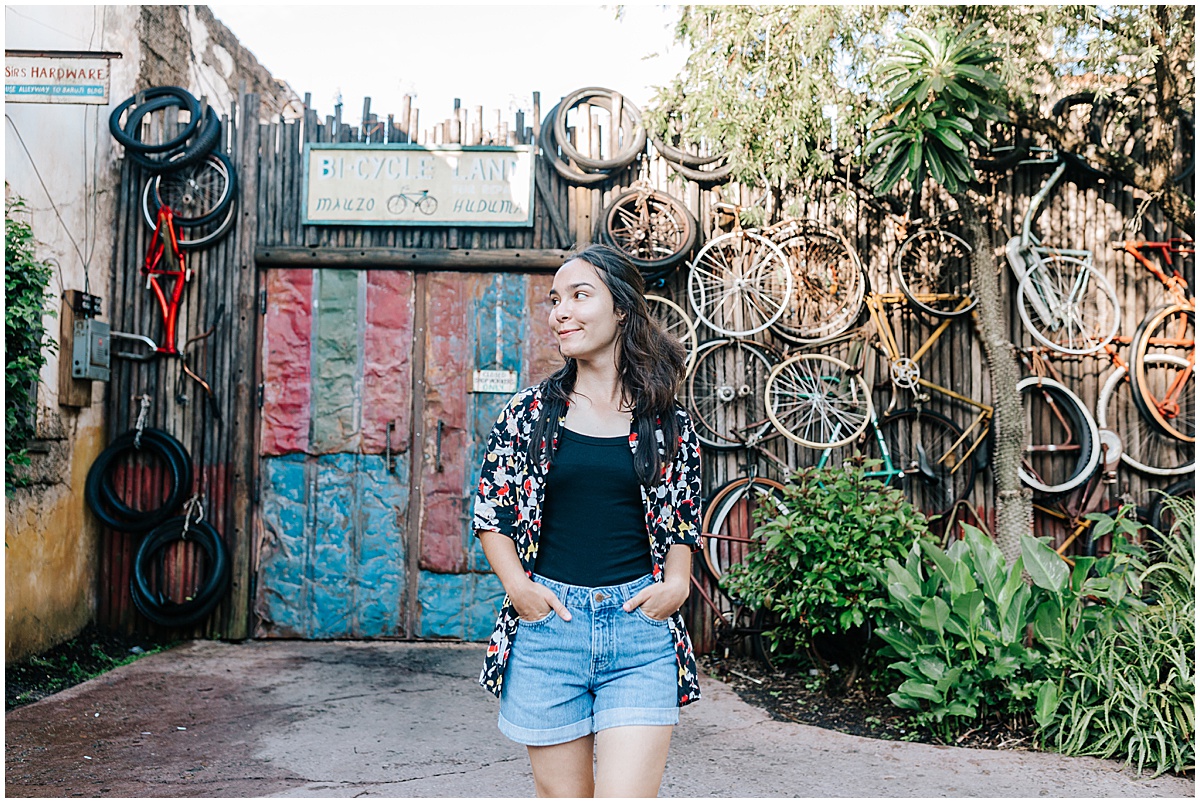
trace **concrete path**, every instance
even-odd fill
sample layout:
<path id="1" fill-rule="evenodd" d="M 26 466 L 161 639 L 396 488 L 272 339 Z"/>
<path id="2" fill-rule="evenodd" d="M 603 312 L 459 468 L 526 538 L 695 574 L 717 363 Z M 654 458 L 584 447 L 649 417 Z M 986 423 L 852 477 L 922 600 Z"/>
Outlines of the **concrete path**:
<path id="1" fill-rule="evenodd" d="M 498 702 L 475 683 L 484 650 L 481 645 L 380 642 L 259 642 L 236 643 L 192 642 L 143 660 L 6 715 L 5 795 L 9 797 L 251 797 L 529 797 L 534 790 L 525 749 L 504 739 L 495 728 Z M 1169 776 L 1142 781 L 1115 762 L 1019 751 L 989 751 L 874 740 L 798 724 L 775 722 L 716 680 L 702 678 L 703 700 L 682 710 L 660 794 L 665 797 L 1195 797 L 1195 781 Z"/>

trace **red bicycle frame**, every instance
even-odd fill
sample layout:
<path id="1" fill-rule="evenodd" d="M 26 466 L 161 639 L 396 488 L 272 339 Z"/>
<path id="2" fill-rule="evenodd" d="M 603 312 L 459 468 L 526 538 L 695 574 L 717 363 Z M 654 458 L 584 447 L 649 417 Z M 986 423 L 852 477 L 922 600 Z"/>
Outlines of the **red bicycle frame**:
<path id="1" fill-rule="evenodd" d="M 156 353 L 171 355 L 180 355 L 176 343 L 176 327 L 179 308 L 184 288 L 192 273 L 186 266 L 183 254 L 178 243 L 179 236 L 172 209 L 164 204 L 158 211 L 156 225 L 142 270 L 147 276 L 147 288 L 154 291 L 163 318 L 165 345 L 157 346 Z M 159 283 L 159 278 L 165 276 L 174 279 L 169 299 Z M 164 257 L 175 264 L 163 267 Z"/>

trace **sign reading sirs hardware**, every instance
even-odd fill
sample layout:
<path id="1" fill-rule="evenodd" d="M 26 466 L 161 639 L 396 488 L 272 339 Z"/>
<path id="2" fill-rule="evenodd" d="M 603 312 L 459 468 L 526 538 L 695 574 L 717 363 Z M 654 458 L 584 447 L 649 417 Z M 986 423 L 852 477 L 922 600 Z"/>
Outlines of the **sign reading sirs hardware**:
<path id="1" fill-rule="evenodd" d="M 509 226 L 531 226 L 533 221 L 533 146 L 494 147 L 489 146 L 305 143 L 304 225 Z"/>

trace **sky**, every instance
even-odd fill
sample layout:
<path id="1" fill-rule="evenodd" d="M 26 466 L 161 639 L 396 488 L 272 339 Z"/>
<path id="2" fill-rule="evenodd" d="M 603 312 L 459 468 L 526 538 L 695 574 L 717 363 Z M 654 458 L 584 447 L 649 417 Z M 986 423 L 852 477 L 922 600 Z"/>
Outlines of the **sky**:
<path id="1" fill-rule="evenodd" d="M 421 112 L 421 126 L 449 117 L 456 97 L 467 110 L 482 104 L 487 122 L 489 111 L 499 109 L 507 122 L 517 109 L 532 110 L 532 93 L 539 90 L 543 115 L 560 98 L 578 87 L 598 86 L 616 90 L 641 107 L 651 101 L 654 86 L 667 84 L 682 66 L 687 53 L 672 41 L 676 8 L 656 5 L 627 5 L 619 22 L 615 5 L 561 5 L 522 6 L 493 4 L 480 6 L 424 5 L 238 5 L 219 3 L 208 7 L 276 78 L 287 82 L 300 97 L 311 92 L 313 106 L 320 115 L 332 114 L 336 96 L 342 97 L 344 121 L 356 121 L 361 115 L 364 96 L 371 98 L 371 111 L 380 117 L 399 112 L 404 93 L 416 95 L 414 104 Z"/>

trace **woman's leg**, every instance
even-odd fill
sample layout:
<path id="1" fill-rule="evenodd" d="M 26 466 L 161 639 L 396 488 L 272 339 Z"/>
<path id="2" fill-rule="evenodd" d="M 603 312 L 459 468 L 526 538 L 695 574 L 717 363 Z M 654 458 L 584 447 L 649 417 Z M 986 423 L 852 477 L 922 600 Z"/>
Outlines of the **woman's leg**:
<path id="1" fill-rule="evenodd" d="M 661 783 L 673 729 L 670 725 L 654 726 L 623 726 L 604 729 L 596 733 L 596 758 L 595 797 L 656 797 Z"/>
<path id="2" fill-rule="evenodd" d="M 594 733 L 565 743 L 546 746 L 529 746 L 528 749 L 538 797 L 560 797 L 581 798 L 592 797 L 594 792 L 593 765 Z"/>

